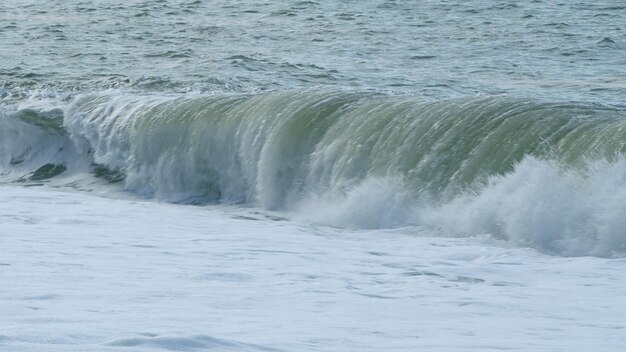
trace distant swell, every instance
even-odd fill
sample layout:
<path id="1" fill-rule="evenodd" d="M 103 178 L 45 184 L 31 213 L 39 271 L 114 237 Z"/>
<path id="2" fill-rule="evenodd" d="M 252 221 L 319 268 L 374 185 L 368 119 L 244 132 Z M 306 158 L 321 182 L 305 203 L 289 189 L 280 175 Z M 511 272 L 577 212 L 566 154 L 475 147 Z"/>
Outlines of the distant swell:
<path id="1" fill-rule="evenodd" d="M 1 123 L 3 137 L 1 169 L 6 178 L 31 175 L 45 164 L 64 165 L 63 176 L 87 172 L 112 182 L 121 181 L 125 188 L 142 195 L 177 202 L 209 202 L 246 203 L 271 209 L 299 211 L 312 221 L 338 226 L 373 228 L 413 225 L 429 226 L 451 235 L 487 234 L 566 255 L 592 254 L 605 256 L 625 252 L 626 168 L 623 155 L 626 150 L 626 110 L 620 107 L 579 103 L 555 103 L 495 96 L 433 101 L 412 97 L 397 97 L 368 93 L 329 91 L 292 91 L 251 95 L 177 96 L 146 96 L 112 92 L 78 97 L 65 111 L 62 126 L 50 112 L 6 113 Z"/>

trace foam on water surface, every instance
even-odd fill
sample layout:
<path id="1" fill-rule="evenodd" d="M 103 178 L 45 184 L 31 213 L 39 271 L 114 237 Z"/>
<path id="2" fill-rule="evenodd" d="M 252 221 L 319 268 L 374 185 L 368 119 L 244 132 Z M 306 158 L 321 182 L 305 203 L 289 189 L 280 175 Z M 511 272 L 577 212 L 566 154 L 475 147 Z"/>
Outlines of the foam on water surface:
<path id="1" fill-rule="evenodd" d="M 436 238 L 419 226 L 389 230 L 345 230 L 292 221 L 274 221 L 261 217 L 258 210 L 233 207 L 192 207 L 151 202 L 96 197 L 84 192 L 4 186 L 0 204 L 3 251 L 0 280 L 20 285 L 3 285 L 0 291 L 1 325 L 0 350 L 31 351 L 43 348 L 50 351 L 198 351 L 202 350 L 239 351 L 373 351 L 423 348 L 434 351 L 500 349 L 578 351 L 600 348 L 607 351 L 619 351 L 623 345 L 624 317 L 620 308 L 624 296 L 624 259 L 572 258 L 549 256 L 488 239 L 472 238 Z"/>

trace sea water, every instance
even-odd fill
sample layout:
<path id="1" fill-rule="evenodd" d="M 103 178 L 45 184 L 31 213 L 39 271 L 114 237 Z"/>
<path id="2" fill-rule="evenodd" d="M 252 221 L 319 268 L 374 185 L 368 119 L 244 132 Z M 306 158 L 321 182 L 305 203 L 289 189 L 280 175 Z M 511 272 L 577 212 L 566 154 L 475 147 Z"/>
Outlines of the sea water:
<path id="1" fill-rule="evenodd" d="M 97 351 L 216 350 L 220 351 L 541 350 L 620 350 L 625 345 L 624 258 L 626 254 L 626 7 L 619 2 L 405 1 L 112 1 L 16 1 L 0 3 L 0 351 Z"/>

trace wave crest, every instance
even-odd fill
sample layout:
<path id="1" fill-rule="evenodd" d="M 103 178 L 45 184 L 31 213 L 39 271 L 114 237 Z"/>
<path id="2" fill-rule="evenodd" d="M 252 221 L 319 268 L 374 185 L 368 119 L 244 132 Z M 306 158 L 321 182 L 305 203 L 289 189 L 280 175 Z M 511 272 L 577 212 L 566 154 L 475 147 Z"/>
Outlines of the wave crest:
<path id="1" fill-rule="evenodd" d="M 411 97 L 393 97 L 360 93 L 294 91 L 249 96 L 233 95 L 193 97 L 89 96 L 78 99 L 68 110 L 66 125 L 76 144 L 92 155 L 95 162 L 126 174 L 126 186 L 131 190 L 175 201 L 191 197 L 204 197 L 227 202 L 252 202 L 271 209 L 285 208 L 305 194 L 327 192 L 341 193 L 368 177 L 385 177 L 396 174 L 405 177 L 408 190 L 415 195 L 427 191 L 440 198 L 450 198 L 479 181 L 486 181 L 489 176 L 511 172 L 515 164 L 528 155 L 558 159 L 569 164 L 581 163 L 585 157 L 615 158 L 626 150 L 626 112 L 618 108 L 570 103 L 566 104 L 544 103 L 501 97 L 488 97 L 431 102 Z"/>
<path id="2" fill-rule="evenodd" d="M 621 107 L 579 103 L 551 103 L 494 96 L 436 101 L 428 101 L 414 97 L 393 97 L 370 93 L 327 91 L 289 91 L 254 95 L 228 94 L 209 96 L 149 96 L 111 92 L 78 97 L 63 113 L 25 110 L 0 115 L 0 168 L 14 180 L 40 171 L 47 179 L 91 169 L 91 174 L 143 195 L 175 202 L 210 202 L 245 203 L 270 209 L 304 211 L 311 220 L 336 226 L 374 228 L 420 225 L 457 235 L 487 234 L 551 252 L 569 255 L 591 254 L 605 256 L 626 252 L 624 241 L 625 196 L 626 111 Z"/>

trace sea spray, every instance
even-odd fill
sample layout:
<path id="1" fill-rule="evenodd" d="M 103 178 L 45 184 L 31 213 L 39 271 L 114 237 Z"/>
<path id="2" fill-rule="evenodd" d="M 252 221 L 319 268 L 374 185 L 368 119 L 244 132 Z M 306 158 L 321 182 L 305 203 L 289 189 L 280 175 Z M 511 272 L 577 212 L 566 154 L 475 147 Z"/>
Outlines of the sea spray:
<path id="1" fill-rule="evenodd" d="M 344 193 L 336 194 L 314 194 L 307 197 L 295 205 L 295 216 L 313 223 L 345 228 L 377 229 L 401 227 L 418 224 L 417 204 L 415 197 L 408 192 L 405 184 L 401 177 L 390 177 L 384 178 L 372 177 L 365 180 Z"/>
<path id="2" fill-rule="evenodd" d="M 439 200 L 425 193 L 418 196 L 407 193 L 406 182 L 400 177 L 378 178 L 369 178 L 342 194 L 313 195 L 303 200 L 295 209 L 294 216 L 317 224 L 346 228 L 375 229 L 414 226 L 442 236 L 476 236 L 485 235 L 522 246 L 532 247 L 548 253 L 569 256 L 591 255 L 604 257 L 623 256 L 626 251 L 626 160 L 622 157 L 615 161 L 601 160 L 588 160 L 583 169 L 574 169 L 556 161 L 527 156 L 508 173 L 489 177 L 486 183 L 479 183 L 451 199 Z"/>
<path id="3" fill-rule="evenodd" d="M 516 166 L 513 172 L 499 176 L 492 176 L 487 183 L 474 192 L 468 193 L 437 206 L 423 206 L 416 215 L 419 223 L 437 228 L 448 234 L 461 235 L 487 234 L 525 246 L 531 246 L 551 253 L 565 255 L 588 255 L 607 256 L 620 255 L 626 252 L 626 161 L 623 157 L 616 161 L 588 161 L 586 170 L 575 170 L 564 167 L 553 161 L 528 157 Z"/>

